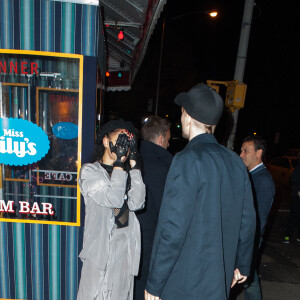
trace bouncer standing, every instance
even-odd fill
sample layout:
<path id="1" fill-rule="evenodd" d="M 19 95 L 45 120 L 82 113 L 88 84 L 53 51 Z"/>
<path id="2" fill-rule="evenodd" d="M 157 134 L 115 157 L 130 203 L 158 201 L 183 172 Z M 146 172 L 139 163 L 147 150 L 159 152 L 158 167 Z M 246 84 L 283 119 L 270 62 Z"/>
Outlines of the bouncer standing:
<path id="1" fill-rule="evenodd" d="M 186 93 L 179 94 L 175 99 L 175 103 L 182 107 L 182 135 L 190 141 L 185 149 L 174 157 L 168 174 L 156 232 L 153 247 L 149 274 L 144 299 L 155 300 L 160 298 L 164 300 L 216 300 L 228 299 L 230 287 L 238 281 L 243 282 L 249 275 L 255 229 L 255 213 L 250 182 L 245 166 L 237 155 L 231 151 L 218 144 L 212 133 L 221 116 L 223 109 L 223 101 L 217 93 L 206 85 L 201 84 L 196 86 Z"/>
<path id="2" fill-rule="evenodd" d="M 149 267 L 150 263 L 152 246 L 160 208 L 167 175 L 173 156 L 167 150 L 169 144 L 169 140 L 171 135 L 170 131 L 171 123 L 166 119 L 161 118 L 157 116 L 150 116 L 147 121 L 143 126 L 141 131 L 143 139 L 141 142 L 140 153 L 143 165 L 143 179 L 146 186 L 146 204 L 144 209 L 139 211 L 137 215 L 140 222 L 142 235 L 142 252 L 139 276 L 135 278 L 135 300 L 142 300 L 144 297 L 144 291 L 149 271 Z"/>
<path id="3" fill-rule="evenodd" d="M 262 244 L 264 231 L 267 223 L 268 217 L 273 201 L 275 193 L 275 186 L 271 175 L 263 163 L 262 159 L 266 151 L 266 142 L 260 136 L 250 136 L 244 139 L 241 149 L 241 152 L 240 156 L 244 162 L 249 172 L 250 179 L 252 184 L 254 200 L 257 214 L 257 226 L 251 273 L 247 287 L 245 290 L 245 299 L 249 300 L 253 299 L 257 300 L 261 300 L 261 290 L 257 270 L 260 258 L 260 254 L 259 251 Z"/>
<path id="4" fill-rule="evenodd" d="M 138 272 L 140 253 L 140 227 L 134 211 L 143 208 L 145 197 L 145 187 L 142 180 L 140 170 L 135 169 L 137 156 L 136 141 L 134 136 L 131 123 L 121 119 L 108 122 L 103 126 L 98 136 L 98 141 L 96 148 L 97 159 L 94 163 L 82 165 L 78 182 L 85 201 L 86 211 L 84 233 L 83 248 L 79 256 L 83 262 L 80 284 L 77 299 L 82 300 L 131 300 L 133 296 L 133 278 Z M 125 164 L 127 156 L 130 164 L 128 173 Z"/>

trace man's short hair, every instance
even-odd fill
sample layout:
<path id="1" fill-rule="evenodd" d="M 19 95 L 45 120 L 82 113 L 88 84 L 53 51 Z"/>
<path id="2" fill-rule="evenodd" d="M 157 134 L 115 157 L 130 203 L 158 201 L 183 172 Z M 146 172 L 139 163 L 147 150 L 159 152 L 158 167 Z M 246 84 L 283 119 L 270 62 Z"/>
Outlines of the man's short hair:
<path id="1" fill-rule="evenodd" d="M 213 125 L 207 125 L 196 120 L 192 118 L 191 121 L 192 119 L 192 124 L 195 128 L 203 130 L 205 130 L 205 133 L 210 134 L 214 133 L 213 132 Z"/>
<path id="2" fill-rule="evenodd" d="M 149 141 L 153 142 L 161 135 L 165 137 L 168 131 L 169 129 L 170 131 L 171 124 L 169 120 L 156 116 L 150 116 L 147 121 L 142 127 L 141 131 L 142 135 L 142 137 L 145 141 Z"/>
<path id="3" fill-rule="evenodd" d="M 248 142 L 253 142 L 255 150 L 255 151 L 262 150 L 262 157 L 264 157 L 266 150 L 266 141 L 260 136 L 251 136 L 253 135 L 246 137 L 243 141 L 243 143 Z"/>

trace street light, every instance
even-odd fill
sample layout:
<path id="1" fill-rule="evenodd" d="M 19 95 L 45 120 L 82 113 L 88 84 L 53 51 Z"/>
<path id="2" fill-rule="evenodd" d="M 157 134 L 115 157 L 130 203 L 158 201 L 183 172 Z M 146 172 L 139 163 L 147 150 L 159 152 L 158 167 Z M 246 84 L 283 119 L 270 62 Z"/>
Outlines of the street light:
<path id="1" fill-rule="evenodd" d="M 214 18 L 215 17 L 219 14 L 218 13 L 217 11 L 213 11 L 209 13 L 210 16 Z"/>
<path id="2" fill-rule="evenodd" d="M 184 17 L 187 16 L 198 14 L 204 14 L 209 16 L 213 18 L 217 16 L 218 14 L 218 12 L 216 11 L 206 11 L 200 10 L 202 11 L 189 12 L 175 17 L 170 19 L 170 21 L 173 21 Z"/>

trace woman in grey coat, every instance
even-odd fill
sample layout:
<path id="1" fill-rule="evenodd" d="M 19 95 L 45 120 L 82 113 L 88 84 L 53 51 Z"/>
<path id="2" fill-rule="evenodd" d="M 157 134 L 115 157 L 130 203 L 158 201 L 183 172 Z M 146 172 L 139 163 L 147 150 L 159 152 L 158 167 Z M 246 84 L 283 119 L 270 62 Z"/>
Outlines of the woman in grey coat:
<path id="1" fill-rule="evenodd" d="M 78 181 L 85 203 L 85 221 L 83 247 L 80 256 L 83 264 L 77 300 L 131 300 L 133 296 L 133 278 L 138 272 L 140 253 L 140 227 L 134 211 L 143 208 L 145 199 L 145 188 L 140 171 L 136 167 L 137 155 L 136 142 L 131 123 L 121 119 L 108 122 L 103 126 L 98 137 L 101 141 L 98 150 L 98 159 L 93 163 L 82 165 Z M 125 165 L 125 160 L 129 161 L 129 169 L 127 173 Z"/>

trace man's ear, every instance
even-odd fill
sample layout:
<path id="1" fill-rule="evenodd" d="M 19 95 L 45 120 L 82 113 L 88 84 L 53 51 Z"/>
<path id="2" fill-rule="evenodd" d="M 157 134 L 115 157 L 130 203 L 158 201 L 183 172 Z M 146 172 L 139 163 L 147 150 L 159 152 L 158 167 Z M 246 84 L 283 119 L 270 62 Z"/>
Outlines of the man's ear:
<path id="1" fill-rule="evenodd" d="M 190 115 L 186 113 L 185 119 L 186 118 L 187 125 L 191 125 L 191 119 Z"/>
<path id="2" fill-rule="evenodd" d="M 260 159 L 262 160 L 262 155 L 263 151 L 264 150 L 260 149 L 256 151 L 256 156 Z"/>
<path id="3" fill-rule="evenodd" d="M 157 139 L 157 144 L 160 146 L 162 146 L 164 141 L 164 139 L 162 135 L 160 135 Z"/>

